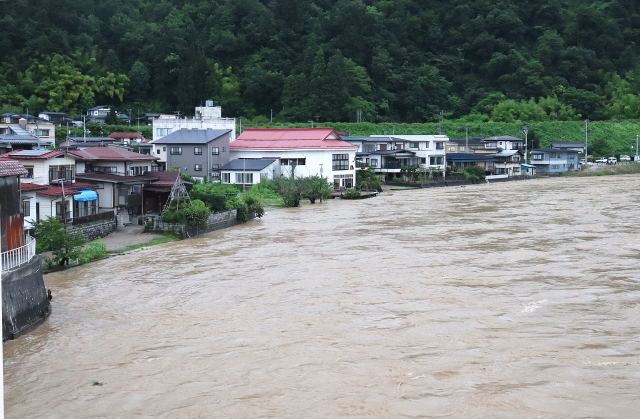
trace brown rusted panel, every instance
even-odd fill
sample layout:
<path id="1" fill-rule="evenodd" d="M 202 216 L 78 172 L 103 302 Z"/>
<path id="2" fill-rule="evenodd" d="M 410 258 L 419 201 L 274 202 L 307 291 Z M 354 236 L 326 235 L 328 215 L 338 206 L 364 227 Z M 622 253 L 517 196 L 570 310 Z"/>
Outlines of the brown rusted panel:
<path id="1" fill-rule="evenodd" d="M 24 237 L 23 224 L 24 222 L 22 214 L 15 214 L 10 216 L 6 220 L 6 226 L 7 250 L 11 250 L 20 247 L 24 245 Z"/>

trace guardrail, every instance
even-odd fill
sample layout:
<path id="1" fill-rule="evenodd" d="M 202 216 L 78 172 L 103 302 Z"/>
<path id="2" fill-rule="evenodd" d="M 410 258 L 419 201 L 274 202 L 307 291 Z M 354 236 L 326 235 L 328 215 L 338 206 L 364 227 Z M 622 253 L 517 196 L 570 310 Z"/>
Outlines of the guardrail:
<path id="1" fill-rule="evenodd" d="M 28 262 L 36 255 L 36 239 L 26 234 L 26 244 L 18 248 L 1 253 L 2 267 L 2 271 L 8 271 Z"/>

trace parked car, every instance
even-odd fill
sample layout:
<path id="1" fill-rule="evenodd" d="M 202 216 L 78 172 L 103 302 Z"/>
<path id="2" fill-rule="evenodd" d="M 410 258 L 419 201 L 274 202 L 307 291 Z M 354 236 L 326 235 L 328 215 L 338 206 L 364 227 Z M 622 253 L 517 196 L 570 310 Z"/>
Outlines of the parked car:
<path id="1" fill-rule="evenodd" d="M 607 159 L 607 164 L 613 165 L 617 164 L 617 158 L 612 156 Z"/>
<path id="2" fill-rule="evenodd" d="M 596 163 L 607 163 L 608 159 L 604 157 L 602 157 L 600 158 L 595 160 Z"/>
<path id="3" fill-rule="evenodd" d="M 620 161 L 631 161 L 631 157 L 628 155 L 621 155 L 620 157 Z"/>

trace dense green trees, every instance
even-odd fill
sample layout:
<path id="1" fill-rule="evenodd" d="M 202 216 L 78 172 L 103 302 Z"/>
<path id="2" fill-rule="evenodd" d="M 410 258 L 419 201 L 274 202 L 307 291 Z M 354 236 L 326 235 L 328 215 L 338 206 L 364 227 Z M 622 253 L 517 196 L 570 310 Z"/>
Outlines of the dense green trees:
<path id="1" fill-rule="evenodd" d="M 422 2 L 415 0 L 267 0 L 96 1 L 60 0 L 53 2 L 19 0 L 0 3 L 0 108 L 75 112 L 97 104 L 108 104 L 120 109 L 189 113 L 206 98 L 223 107 L 224 115 L 250 118 L 274 116 L 276 121 L 350 122 L 358 118 L 370 122 L 434 122 L 443 109 L 447 118 L 474 121 L 525 121 L 639 118 L 640 109 L 640 4 L 626 0 L 592 1 L 583 0 L 499 1 L 462 0 Z"/>

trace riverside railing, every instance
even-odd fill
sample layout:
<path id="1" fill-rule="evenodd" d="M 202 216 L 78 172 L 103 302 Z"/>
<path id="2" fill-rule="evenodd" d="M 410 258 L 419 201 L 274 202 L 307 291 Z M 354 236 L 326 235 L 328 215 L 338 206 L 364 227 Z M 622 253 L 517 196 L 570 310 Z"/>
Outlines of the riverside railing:
<path id="1" fill-rule="evenodd" d="M 26 244 L 18 248 L 1 253 L 2 267 L 2 271 L 8 271 L 28 262 L 36 255 L 36 239 L 26 234 Z"/>

